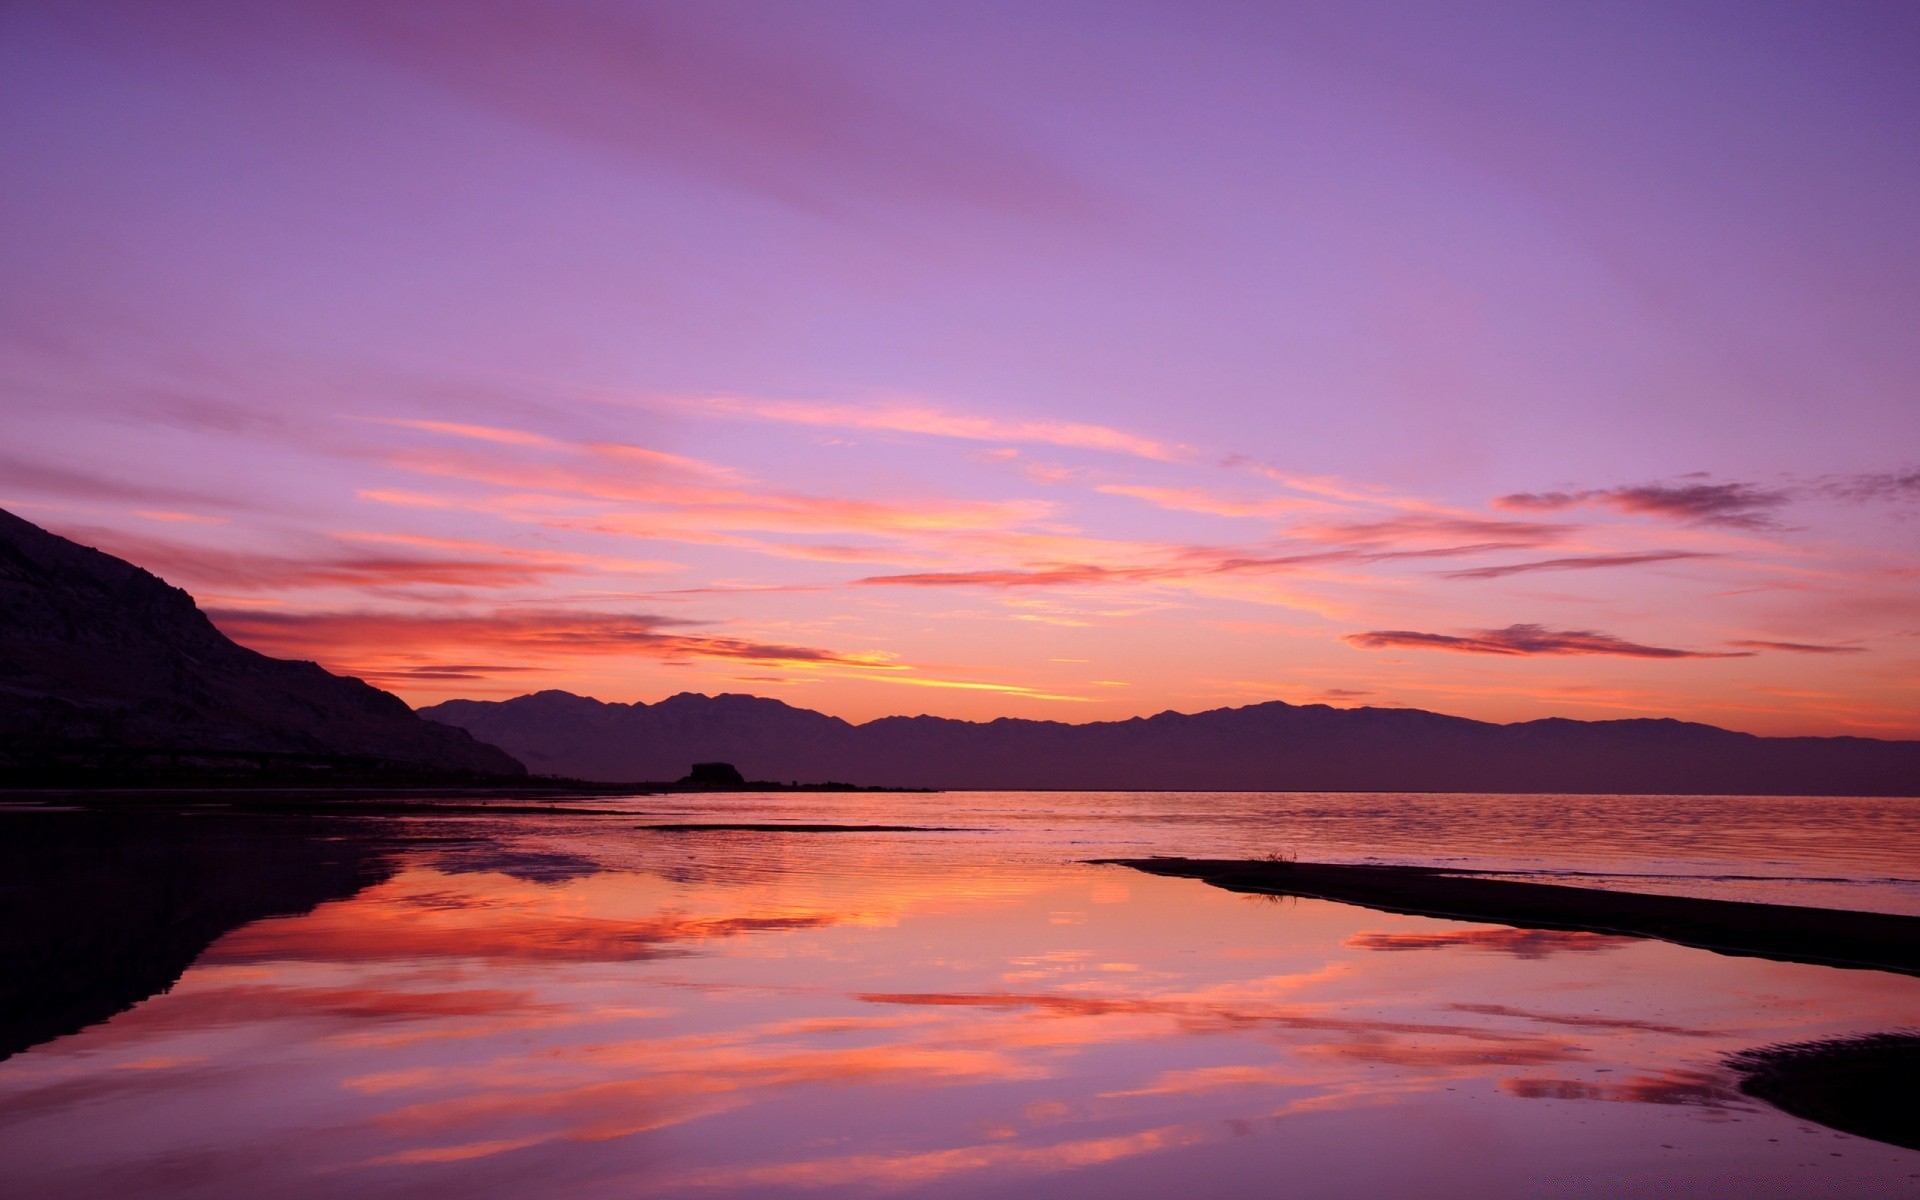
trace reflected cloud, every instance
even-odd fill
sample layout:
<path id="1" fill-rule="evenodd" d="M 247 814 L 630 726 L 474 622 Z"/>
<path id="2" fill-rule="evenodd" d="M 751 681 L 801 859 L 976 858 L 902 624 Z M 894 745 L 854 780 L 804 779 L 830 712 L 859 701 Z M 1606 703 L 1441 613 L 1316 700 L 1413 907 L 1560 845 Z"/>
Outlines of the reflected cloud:
<path id="1" fill-rule="evenodd" d="M 1378 951 L 1404 951 L 1458 948 L 1508 954 L 1518 958 L 1535 959 L 1566 952 L 1589 953 L 1613 949 L 1632 944 L 1640 939 L 1587 932 L 1508 928 L 1426 932 L 1399 932 L 1367 931 L 1350 936 L 1343 944 L 1359 949 Z"/>
<path id="2" fill-rule="evenodd" d="M 1525 1099 L 1590 1100 L 1662 1105 L 1678 1105 L 1717 1109 L 1751 1110 L 1754 1106 L 1740 1095 L 1730 1080 L 1718 1075 L 1701 1072 L 1675 1070 L 1652 1075 L 1637 1075 L 1619 1082 L 1559 1078 L 1519 1077 L 1502 1080 L 1500 1086 L 1505 1093 Z"/>
<path id="3" fill-rule="evenodd" d="M 957 1175 L 991 1169 L 1016 1169 L 1024 1173 L 1047 1174 L 1223 1139 L 1229 1132 L 1215 1125 L 1170 1125 L 1124 1135 L 1062 1141 L 1046 1146 L 992 1143 L 945 1150 L 891 1155 L 850 1155 L 747 1168 L 723 1168 L 690 1173 L 675 1182 L 708 1188 L 779 1187 L 914 1186 Z"/>
<path id="4" fill-rule="evenodd" d="M 446 893 L 432 886 L 438 875 L 411 871 L 369 891 L 364 904 L 323 906 L 305 919 L 260 921 L 225 937 L 206 952 L 203 962 L 225 966 L 301 962 L 371 963 L 473 960 L 496 964 L 636 961 L 684 953 L 690 945 L 748 934 L 823 928 L 843 919 L 832 911 L 711 914 L 657 913 L 629 918 L 581 913 L 569 903 L 570 892 L 548 880 L 537 883 L 512 882 L 481 892 Z"/>
<path id="5" fill-rule="evenodd" d="M 1255 1135 L 1284 1138 L 1309 1116 L 1313 1138 L 1369 1138 L 1405 1119 L 1445 1118 L 1490 1099 L 1603 1099 L 1719 1111 L 1725 1083 L 1688 1065 L 1731 1035 L 1633 1014 L 1699 1011 L 1684 982 L 1639 972 L 1625 991 L 1592 974 L 1589 953 L 1625 940 L 1578 934 L 1526 944 L 1507 929 L 1437 928 L 1418 940 L 1364 928 L 1368 913 L 1323 904 L 1277 912 L 1204 891 L 1133 881 L 1122 896 L 1089 868 L 897 862 L 898 844 L 792 847 L 792 838 L 606 846 L 602 825 L 507 822 L 511 837 L 480 836 L 469 824 L 404 850 L 406 869 L 348 901 L 243 927 L 215 944 L 171 993 L 0 1077 L 0 1150 L 20 1150 L 32 1123 L 56 1114 L 108 1150 L 86 1177 L 138 1181 L 141 1152 L 109 1134 L 182 1114 L 198 1137 L 240 1149 L 269 1136 L 284 1154 L 278 1166 L 212 1165 L 210 1178 L 235 1196 L 293 1162 L 337 1192 L 413 1187 L 485 1194 L 556 1186 L 626 1192 L 994 1186 L 1016 1178 L 1069 1188 L 1070 1173 L 1131 1160 L 1143 1171 L 1181 1171 L 1180 1150 Z M 295 1076 L 302 1080 L 303 1130 L 291 1134 L 246 1110 L 246 1097 Z M 1297 969 L 1248 977 L 1246 953 L 1194 953 L 1194 932 Z M 1378 951 L 1415 949 L 1454 955 L 1455 977 Z M 1728 968 L 1771 982 L 1778 968 L 1753 962 Z M 1019 990 L 994 985 L 1008 971 L 1035 973 Z M 1559 1012 L 1572 987 L 1584 1012 Z"/>

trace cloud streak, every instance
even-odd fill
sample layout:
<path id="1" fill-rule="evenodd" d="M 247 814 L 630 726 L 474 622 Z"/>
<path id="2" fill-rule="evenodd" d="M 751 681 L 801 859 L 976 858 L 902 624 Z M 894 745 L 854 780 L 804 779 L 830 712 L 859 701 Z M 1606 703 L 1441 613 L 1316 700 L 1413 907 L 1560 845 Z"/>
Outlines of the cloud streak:
<path id="1" fill-rule="evenodd" d="M 1823 495 L 1854 502 L 1875 502 L 1890 503 L 1920 499 L 1920 467 L 1894 471 L 1823 477 L 1818 486 Z"/>
<path id="2" fill-rule="evenodd" d="M 1513 493 L 1494 499 L 1495 507 L 1518 512 L 1555 512 L 1583 506 L 1605 507 L 1630 515 L 1655 517 L 1689 524 L 1751 530 L 1779 528 L 1775 511 L 1792 500 L 1789 492 L 1748 483 L 1673 482 L 1565 492 Z"/>
<path id="3" fill-rule="evenodd" d="M 1443 572 L 1445 579 L 1484 580 L 1540 571 L 1582 570 L 1616 568 L 1683 560 L 1718 557 L 1704 552 L 1670 551 L 1574 556 Z"/>
<path id="4" fill-rule="evenodd" d="M 256 592 L 338 587 L 382 591 L 419 587 L 489 590 L 540 585 L 556 577 L 598 573 L 655 573 L 673 568 L 674 564 L 558 551 L 531 550 L 472 541 L 397 535 L 341 534 L 327 540 L 326 549 L 306 556 L 222 548 L 140 536 L 109 529 L 63 526 L 65 533 L 134 562 L 173 583 L 232 592 Z M 440 553 L 409 553 L 381 548 L 340 552 L 338 544 L 404 547 Z"/>
<path id="5" fill-rule="evenodd" d="M 685 632 L 694 622 L 658 615 L 551 610 L 524 610 L 463 614 L 352 612 L 303 612 L 215 609 L 208 614 L 234 640 L 273 655 L 324 661 L 398 654 L 423 656 L 440 650 L 481 648 L 518 657 L 519 661 L 607 654 L 637 655 L 662 659 L 710 658 L 877 669 L 898 669 L 885 655 L 840 653 L 819 648 Z"/>
<path id="6" fill-rule="evenodd" d="M 1744 649 L 1759 651 L 1775 651 L 1804 654 L 1819 655 L 1853 654 L 1866 652 L 1866 647 L 1846 644 L 1826 644 L 1747 639 L 1730 641 L 1729 645 Z"/>
<path id="7" fill-rule="evenodd" d="M 953 412 L 923 401 L 901 401 L 866 406 L 732 397 L 716 397 L 687 402 L 687 407 L 702 414 L 741 417 L 812 426 L 930 436 L 967 441 L 1048 445 L 1063 448 L 1099 451 L 1170 463 L 1186 461 L 1193 456 L 1191 449 L 1101 425 L 1057 420 L 1008 419 Z"/>
<path id="8" fill-rule="evenodd" d="M 1343 635 L 1342 641 L 1361 649 L 1426 649 L 1475 654 L 1515 657 L 1596 655 L 1648 659 L 1694 659 L 1750 657 L 1752 652 L 1711 652 L 1652 646 L 1631 642 L 1608 634 L 1581 630 L 1552 630 L 1537 624 L 1514 624 L 1501 629 L 1482 630 L 1456 635 L 1400 630 L 1372 631 Z"/>

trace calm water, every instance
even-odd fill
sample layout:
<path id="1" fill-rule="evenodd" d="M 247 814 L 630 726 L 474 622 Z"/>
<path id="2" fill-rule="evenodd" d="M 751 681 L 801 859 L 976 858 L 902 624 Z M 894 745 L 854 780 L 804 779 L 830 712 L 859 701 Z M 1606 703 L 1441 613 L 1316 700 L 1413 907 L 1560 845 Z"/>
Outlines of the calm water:
<path id="1" fill-rule="evenodd" d="M 1594 873 L 1617 886 L 1915 911 L 1920 807 L 1902 800 L 977 794 L 934 796 L 639 797 L 610 804 L 622 816 L 409 819 L 380 826 L 410 833 L 374 883 L 304 915 L 252 921 L 215 940 L 174 987 L 105 1022 L 0 1061 L 0 1192 L 10 1197 L 1031 1195 L 1152 1196 L 1920 1195 L 1920 1154 L 1833 1133 L 1742 1098 L 1719 1063 L 1727 1052 L 1775 1042 L 1920 1025 L 1920 979 L 1714 955 L 1653 942 L 1394 916 L 1333 903 L 1255 898 L 1074 860 L 1112 853 L 1262 854 Z M 688 819 L 929 823 L 963 830 L 904 834 L 659 833 L 637 824 Z"/>

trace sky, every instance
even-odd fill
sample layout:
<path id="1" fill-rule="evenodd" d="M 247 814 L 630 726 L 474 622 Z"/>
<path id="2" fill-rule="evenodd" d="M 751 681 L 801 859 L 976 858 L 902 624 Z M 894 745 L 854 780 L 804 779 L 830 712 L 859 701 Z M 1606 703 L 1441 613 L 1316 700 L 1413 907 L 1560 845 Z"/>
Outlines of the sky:
<path id="1" fill-rule="evenodd" d="M 1491 720 L 1673 716 L 1763 733 L 1920 737 L 1920 8 L 1897 4 L 618 3 L 613 0 L 18 2 L 0 12 L 0 506 L 185 586 L 237 641 L 369 679 L 416 704 L 561 688 L 614 701 L 746 691 L 858 720 L 896 713 L 1089 721 L 1262 702 L 1414 706 Z"/>

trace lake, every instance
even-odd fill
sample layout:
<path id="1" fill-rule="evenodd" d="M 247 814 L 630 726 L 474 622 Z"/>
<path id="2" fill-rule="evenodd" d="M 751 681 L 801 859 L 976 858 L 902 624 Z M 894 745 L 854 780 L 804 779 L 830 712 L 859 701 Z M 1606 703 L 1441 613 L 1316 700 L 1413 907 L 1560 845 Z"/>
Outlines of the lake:
<path id="1" fill-rule="evenodd" d="M 1823 1129 L 1740 1095 L 1723 1058 L 1749 1047 L 1920 1026 L 1920 978 L 1712 954 L 1653 941 L 1402 916 L 1323 901 L 1248 896 L 1080 860 L 1152 853 L 1444 864 L 1591 886 L 1920 913 L 1920 804 L 1876 799 L 1118 793 L 782 794 L 569 799 L 606 815 L 458 815 L 337 820 L 306 838 L 346 864 L 238 833 L 274 820 L 214 815 L 98 822 L 60 853 L 94 863 L 113 839 L 143 840 L 137 864 L 36 892 L 45 903 L 100 910 L 66 938 L 74 962 L 128 955 L 111 936 L 164 908 L 175 931 L 201 913 L 207 946 L 181 934 L 179 982 L 146 1000 L 129 979 L 123 1012 L 0 1061 L 0 1191 L 15 1197 L 628 1196 L 1491 1196 L 1920 1194 L 1920 1153 Z M 200 897 L 207 878 L 256 870 L 260 889 L 311 885 L 279 915 L 246 920 L 243 902 Z M 898 833 L 673 832 L 647 824 L 797 821 L 941 826 Z"/>

